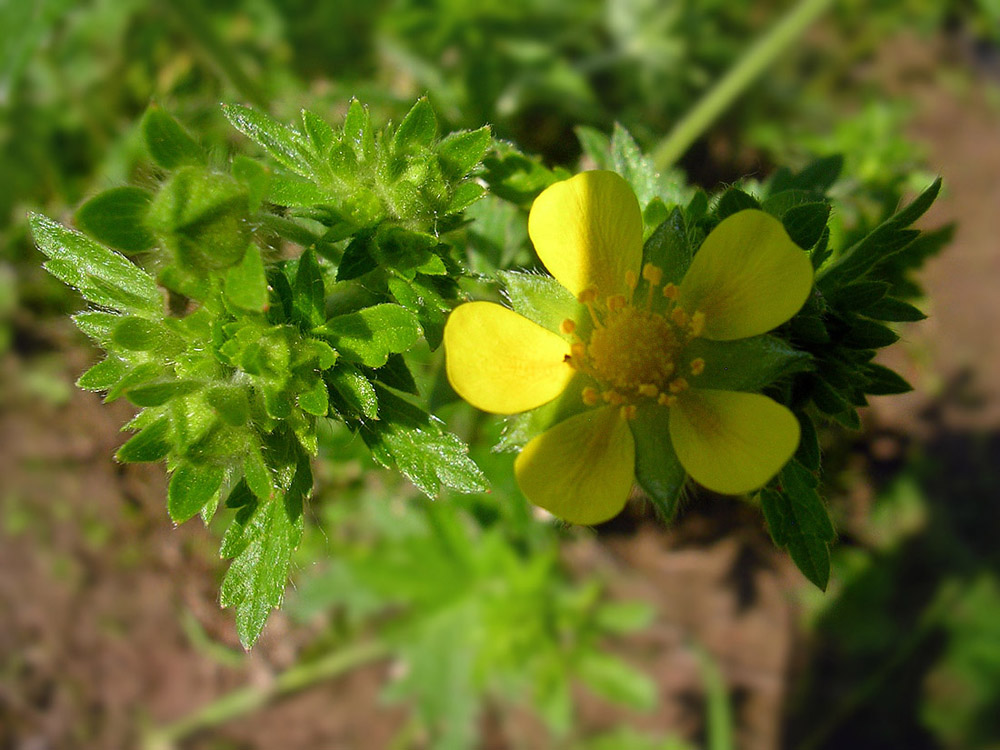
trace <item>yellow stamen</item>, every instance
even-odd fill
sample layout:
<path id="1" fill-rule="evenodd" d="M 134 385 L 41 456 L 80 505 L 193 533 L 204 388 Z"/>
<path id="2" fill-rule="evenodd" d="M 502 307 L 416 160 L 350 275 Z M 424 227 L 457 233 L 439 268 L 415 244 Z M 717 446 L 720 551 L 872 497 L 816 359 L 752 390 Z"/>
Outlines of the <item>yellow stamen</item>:
<path id="1" fill-rule="evenodd" d="M 672 282 L 665 285 L 662 292 L 663 296 L 671 300 L 676 301 L 679 297 L 679 288 Z"/>
<path id="2" fill-rule="evenodd" d="M 676 326 L 683 328 L 688 325 L 689 319 L 687 314 L 682 308 L 676 308 L 671 312 L 671 317 Z"/>
<path id="3" fill-rule="evenodd" d="M 689 388 L 689 385 L 686 379 L 682 378 L 675 378 L 669 385 L 669 389 L 671 393 L 676 394 L 681 392 Z"/>
<path id="4" fill-rule="evenodd" d="M 576 322 L 568 318 L 563 320 L 560 326 L 560 329 L 563 334 L 569 335 L 573 334 L 576 328 Z"/>
<path id="5" fill-rule="evenodd" d="M 661 283 L 663 275 L 662 269 L 650 263 L 646 263 L 642 270 L 642 277 L 652 286 L 657 286 Z"/>
<path id="6" fill-rule="evenodd" d="M 669 395 L 665 393 L 661 393 L 656 402 L 660 405 L 670 407 L 676 404 L 677 400 L 676 396 Z"/>
<path id="7" fill-rule="evenodd" d="M 580 303 L 586 305 L 594 302 L 597 298 L 597 291 L 593 288 L 587 288 L 580 292 L 577 298 Z"/>
<path id="8" fill-rule="evenodd" d="M 593 387 L 587 386 L 582 391 L 582 399 L 585 405 L 589 406 L 593 406 L 598 403 L 600 396 L 597 390 Z"/>
<path id="9" fill-rule="evenodd" d="M 582 361 L 586 355 L 586 350 L 585 345 L 581 342 L 574 342 L 571 346 L 570 350 L 572 359 Z"/>
<path id="10" fill-rule="evenodd" d="M 640 395 L 652 398 L 656 398 L 660 393 L 658 388 L 653 384 L 643 384 L 639 386 L 638 391 Z"/>
<path id="11" fill-rule="evenodd" d="M 616 391 L 612 390 L 609 390 L 602 393 L 601 395 L 604 401 L 612 405 L 619 405 L 623 404 L 625 400 L 624 396 Z"/>
<path id="12" fill-rule="evenodd" d="M 612 295 L 607 300 L 607 306 L 609 311 L 614 312 L 622 309 L 628 305 L 627 301 L 624 295 Z"/>
<path id="13" fill-rule="evenodd" d="M 704 359 L 699 357 L 694 359 L 690 363 L 690 371 L 693 376 L 699 375 L 704 371 L 705 367 L 705 363 Z"/>
<path id="14" fill-rule="evenodd" d="M 636 288 L 638 280 L 635 272 L 631 270 L 627 270 L 625 276 L 626 284 L 629 290 L 633 290 Z"/>
<path id="15" fill-rule="evenodd" d="M 637 413 L 637 406 L 633 404 L 629 404 L 621 407 L 620 412 L 621 416 L 626 420 L 630 420 L 635 418 Z"/>

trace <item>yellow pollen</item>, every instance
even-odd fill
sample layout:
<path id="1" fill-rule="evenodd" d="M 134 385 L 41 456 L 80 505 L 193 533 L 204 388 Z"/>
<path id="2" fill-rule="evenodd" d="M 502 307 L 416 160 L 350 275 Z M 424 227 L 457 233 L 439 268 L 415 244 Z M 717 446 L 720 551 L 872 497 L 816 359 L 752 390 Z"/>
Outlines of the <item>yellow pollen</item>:
<path id="1" fill-rule="evenodd" d="M 652 398 L 656 398 L 659 394 L 659 389 L 656 385 L 647 383 L 639 386 L 638 391 L 640 395 Z"/>
<path id="2" fill-rule="evenodd" d="M 689 385 L 686 379 L 682 378 L 677 378 L 669 383 L 669 389 L 671 393 L 676 394 L 688 389 Z"/>
<path id="3" fill-rule="evenodd" d="M 612 405 L 620 405 L 624 403 L 625 399 L 623 395 L 613 390 L 609 390 L 602 393 L 601 395 L 604 401 Z"/>
<path id="4" fill-rule="evenodd" d="M 560 329 L 562 333 L 568 335 L 573 334 L 576 328 L 576 322 L 570 319 L 564 319 L 560 325 Z"/>
<path id="5" fill-rule="evenodd" d="M 676 301 L 679 297 L 679 288 L 672 282 L 665 285 L 662 292 L 664 297 Z"/>
<path id="6" fill-rule="evenodd" d="M 671 316 L 673 321 L 677 326 L 682 328 L 688 325 L 689 319 L 687 314 L 682 308 L 676 308 L 672 311 Z"/>
<path id="7" fill-rule="evenodd" d="M 614 312 L 622 309 L 627 306 L 627 301 L 624 295 L 615 295 L 607 298 L 607 304 L 608 310 Z"/>
<path id="8" fill-rule="evenodd" d="M 603 327 L 593 331 L 588 346 L 588 363 L 596 379 L 621 392 L 636 393 L 641 385 L 650 384 L 660 389 L 665 386 L 674 369 L 673 359 L 679 348 L 681 338 L 673 325 L 665 317 L 627 305 L 608 316 Z"/>
<path id="9" fill-rule="evenodd" d="M 676 396 L 665 394 L 667 393 L 661 393 L 656 401 L 660 405 L 670 407 L 676 404 L 677 400 Z"/>
<path id="10" fill-rule="evenodd" d="M 638 281 L 636 273 L 631 270 L 627 270 L 625 276 L 626 284 L 629 290 L 633 290 L 636 288 Z"/>
<path id="11" fill-rule="evenodd" d="M 650 263 L 646 263 L 642 270 L 642 277 L 653 286 L 657 286 L 661 283 L 663 275 L 662 269 Z"/>
<path id="12" fill-rule="evenodd" d="M 630 420 L 635 418 L 637 413 L 637 406 L 634 404 L 629 404 L 621 407 L 620 412 L 621 416 L 626 420 Z"/>
<path id="13" fill-rule="evenodd" d="M 694 359 L 690 363 L 690 371 L 693 376 L 697 376 L 704 372 L 705 367 L 705 363 L 704 359 L 699 357 Z"/>
<path id="14" fill-rule="evenodd" d="M 590 304 L 597 300 L 597 291 L 593 288 L 589 288 L 580 292 L 577 298 L 581 304 Z"/>
<path id="15" fill-rule="evenodd" d="M 598 392 L 595 388 L 588 386 L 583 389 L 582 394 L 582 399 L 585 405 L 589 406 L 593 406 L 597 404 L 600 397 Z"/>
<path id="16" fill-rule="evenodd" d="M 689 330 L 692 337 L 696 337 L 700 336 L 704 329 L 705 321 L 705 317 L 704 313 L 700 311 L 696 311 L 691 317 L 690 326 Z"/>

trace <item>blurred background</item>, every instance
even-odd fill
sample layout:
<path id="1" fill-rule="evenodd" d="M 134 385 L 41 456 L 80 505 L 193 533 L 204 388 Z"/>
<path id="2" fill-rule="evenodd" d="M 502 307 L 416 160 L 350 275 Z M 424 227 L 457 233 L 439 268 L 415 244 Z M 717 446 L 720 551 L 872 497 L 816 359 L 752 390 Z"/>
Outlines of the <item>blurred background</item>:
<path id="1" fill-rule="evenodd" d="M 815 591 L 770 541 L 758 511 L 735 500 L 695 495 L 667 529 L 640 502 L 597 530 L 561 529 L 534 516 L 513 485 L 510 456 L 491 453 L 500 427 L 455 405 L 441 413 L 469 442 L 494 484 L 492 494 L 427 502 L 398 476 L 378 469 L 351 434 L 333 428 L 325 435 L 307 530 L 284 605 L 250 655 L 239 649 L 231 612 L 219 610 L 218 529 L 168 521 L 163 468 L 113 463 L 129 408 L 74 389 L 74 380 L 98 355 L 69 318 L 84 302 L 44 271 L 27 232 L 26 212 L 36 210 L 68 223 L 80 202 L 108 187 L 156 180 L 142 150 L 137 120 L 154 99 L 176 116 L 220 159 L 249 146 L 223 121 L 218 102 L 243 101 L 290 121 L 304 105 L 337 123 L 352 95 L 371 105 L 375 121 L 397 120 L 426 93 L 445 129 L 492 125 L 495 134 L 557 166 L 580 167 L 579 125 L 607 133 L 620 122 L 650 151 L 753 43 L 796 5 L 788 2 L 731 3 L 718 0 L 223 0 L 0 0 L 0 748 L 584 748 L 612 750 L 894 748 L 1000 748 L 1000 370 L 997 215 L 1000 205 L 1000 4 L 995 0 L 837 1 L 685 152 L 677 165 L 691 183 L 710 189 L 842 152 L 846 168 L 832 192 L 842 226 L 873 225 L 940 173 L 946 192 L 920 224 L 929 229 L 954 223 L 954 242 L 915 274 L 912 296 L 930 319 L 900 328 L 902 338 L 885 359 L 916 387 L 909 395 L 874 399 L 860 432 L 834 427 L 824 434 L 826 494 L 839 534 L 829 591 Z M 502 232 L 512 247 L 524 247 L 524 216 L 514 210 Z"/>

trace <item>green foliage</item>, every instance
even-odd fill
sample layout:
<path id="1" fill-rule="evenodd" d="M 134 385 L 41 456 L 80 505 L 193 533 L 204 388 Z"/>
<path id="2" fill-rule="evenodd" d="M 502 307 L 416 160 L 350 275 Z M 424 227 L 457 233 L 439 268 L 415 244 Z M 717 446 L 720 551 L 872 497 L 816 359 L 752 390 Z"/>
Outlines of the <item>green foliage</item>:
<path id="1" fill-rule="evenodd" d="M 483 192 L 469 177 L 491 142 L 488 129 L 453 134 L 438 141 L 435 116 L 426 100 L 419 101 L 397 129 L 375 130 L 365 108 L 355 99 L 340 130 L 304 111 L 300 130 L 289 128 L 252 109 L 227 107 L 228 118 L 262 145 L 279 166 L 257 165 L 241 156 L 228 174 L 207 165 L 202 148 L 162 108 L 149 109 L 141 127 L 151 158 L 168 174 L 155 194 L 132 187 L 113 188 L 90 199 L 77 214 L 78 224 L 101 242 L 36 215 L 30 220 L 37 244 L 48 257 L 45 267 L 97 307 L 76 316 L 78 326 L 108 352 L 106 358 L 80 377 L 80 387 L 107 392 L 107 401 L 124 397 L 141 410 L 128 426 L 138 432 L 116 454 L 121 461 L 166 461 L 171 472 L 167 508 L 174 522 L 213 515 L 222 495 L 236 514 L 221 548 L 233 561 L 222 587 L 222 604 L 235 607 L 240 638 L 248 648 L 256 640 L 270 610 L 281 602 L 290 559 L 303 530 L 303 506 L 312 488 L 309 457 L 317 454 L 320 419 L 336 418 L 360 433 L 381 464 L 397 466 L 422 490 L 434 496 L 441 484 L 468 492 L 485 490 L 485 477 L 468 457 L 465 444 L 419 407 L 390 390 L 417 391 L 402 357 L 424 336 L 435 347 L 456 289 L 457 263 L 441 233 L 460 222 L 459 212 Z M 370 262 L 360 271 L 343 274 L 339 261 L 350 261 L 351 247 L 363 247 Z M 100 242 L 130 253 L 144 252 L 156 277 Z M 284 247 L 298 247 L 293 260 L 278 260 Z"/>

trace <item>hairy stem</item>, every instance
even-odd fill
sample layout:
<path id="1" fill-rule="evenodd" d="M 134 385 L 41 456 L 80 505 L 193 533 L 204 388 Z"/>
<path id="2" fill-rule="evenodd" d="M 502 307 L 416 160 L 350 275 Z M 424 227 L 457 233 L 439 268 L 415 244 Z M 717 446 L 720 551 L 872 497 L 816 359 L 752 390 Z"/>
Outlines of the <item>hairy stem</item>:
<path id="1" fill-rule="evenodd" d="M 834 0 L 801 0 L 778 23 L 756 42 L 716 84 L 707 92 L 660 143 L 653 152 L 653 159 L 656 169 L 665 170 L 676 162 L 685 152 L 730 105 L 742 93 L 824 12 L 833 4 Z"/>
<path id="2" fill-rule="evenodd" d="M 343 674 L 363 665 L 388 656 L 388 647 L 375 641 L 351 646 L 343 650 L 334 652 L 316 661 L 297 665 L 281 673 L 269 685 L 239 688 L 200 708 L 187 716 L 164 726 L 152 728 L 146 732 L 142 747 L 146 750 L 171 750 L 180 741 L 199 731 L 214 727 L 263 707 L 276 698 L 300 690 L 317 683 Z"/>

